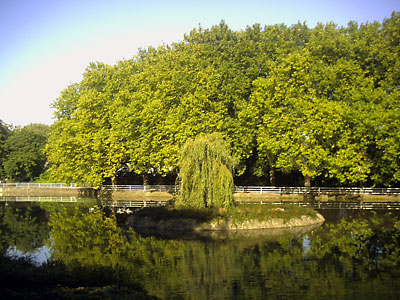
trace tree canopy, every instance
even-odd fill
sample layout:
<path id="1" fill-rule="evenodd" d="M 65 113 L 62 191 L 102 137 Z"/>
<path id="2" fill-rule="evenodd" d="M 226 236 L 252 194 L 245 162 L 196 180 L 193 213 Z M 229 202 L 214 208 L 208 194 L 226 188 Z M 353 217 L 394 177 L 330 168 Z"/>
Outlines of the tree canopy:
<path id="1" fill-rule="evenodd" d="M 124 170 L 143 175 L 144 179 L 152 174 L 176 174 L 180 166 L 181 149 L 188 139 L 193 139 L 198 135 L 219 132 L 232 150 L 232 154 L 238 162 L 236 175 L 251 174 L 270 177 L 270 183 L 275 185 L 275 173 L 297 173 L 303 176 L 305 184 L 360 185 L 392 186 L 400 183 L 400 67 L 398 57 L 400 46 L 400 14 L 395 12 L 381 24 L 377 22 L 362 24 L 351 22 L 345 28 L 332 23 L 320 24 L 310 29 L 306 24 L 261 26 L 257 24 L 237 32 L 232 30 L 223 22 L 209 29 L 197 28 L 185 35 L 183 41 L 154 48 L 143 49 L 134 57 L 111 66 L 98 62 L 88 66 L 81 81 L 66 88 L 53 104 L 57 121 L 52 125 L 46 152 L 53 178 L 58 180 L 90 183 L 100 185 L 107 181 L 115 182 L 117 175 Z"/>
<path id="2" fill-rule="evenodd" d="M 5 157 L 4 143 L 7 138 L 9 137 L 10 133 L 10 129 L 8 125 L 6 124 L 1 120 L 0 121 L 0 181 L 3 177 L 4 179 L 4 169 L 3 165 Z"/>
<path id="3" fill-rule="evenodd" d="M 214 207 L 218 208 L 223 207 L 227 208 L 233 204 L 233 172 L 235 163 L 229 152 L 225 142 L 218 133 L 206 135 L 200 135 L 193 140 L 189 139 L 185 144 L 182 151 L 182 157 L 180 163 L 180 171 L 178 176 L 180 183 L 180 197 L 176 203 L 182 206 L 199 208 Z"/>
<path id="4" fill-rule="evenodd" d="M 12 130 L 3 144 L 4 157 L 2 165 L 3 169 L 3 176 L 8 179 L 20 181 L 31 181 L 40 176 L 45 170 L 46 157 L 43 151 L 47 141 L 49 130 L 49 126 L 42 124 L 31 124 L 21 128 L 18 127 Z"/>

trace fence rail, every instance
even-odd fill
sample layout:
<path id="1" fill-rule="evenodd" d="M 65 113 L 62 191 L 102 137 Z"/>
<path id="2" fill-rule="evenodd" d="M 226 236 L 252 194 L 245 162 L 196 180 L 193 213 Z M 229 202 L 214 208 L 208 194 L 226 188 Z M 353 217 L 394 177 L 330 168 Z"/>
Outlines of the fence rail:
<path id="1" fill-rule="evenodd" d="M 309 207 L 315 209 L 337 209 L 360 210 L 358 209 L 367 210 L 400 210 L 400 202 L 315 202 L 309 203 L 289 203 L 292 204 L 297 205 L 305 207 Z"/>
<path id="2" fill-rule="evenodd" d="M 9 187 L 28 188 L 34 187 L 47 188 L 49 187 L 54 188 L 76 188 L 78 187 L 76 183 L 66 184 L 68 183 L 0 183 L 0 187 L 5 187 L 3 188 Z"/>
<path id="3" fill-rule="evenodd" d="M 0 202 L 77 202 L 77 197 L 72 196 L 68 197 L 64 196 L 0 196 Z"/>
<path id="4" fill-rule="evenodd" d="M 400 188 L 365 188 L 343 187 L 281 187 L 259 186 L 237 186 L 233 189 L 235 193 L 241 192 L 242 193 L 256 193 L 263 194 L 267 193 L 276 194 L 304 194 L 331 195 L 360 194 L 383 195 L 400 195 Z M 179 186 L 173 185 L 152 185 L 148 186 L 140 185 L 108 185 L 103 187 L 104 190 L 119 191 L 159 191 L 176 192 L 179 190 Z"/>
<path id="5" fill-rule="evenodd" d="M 109 207 L 116 208 L 120 208 L 124 207 L 135 208 L 152 207 L 157 206 L 165 206 L 169 203 L 167 201 L 163 201 L 143 200 L 138 201 L 120 200 L 116 201 L 108 200 L 102 200 L 102 205 Z"/>
<path id="6" fill-rule="evenodd" d="M 344 187 L 282 187 L 260 186 L 236 186 L 233 192 L 248 193 L 257 193 L 262 194 L 266 193 L 277 194 L 304 194 L 327 195 L 365 194 L 376 195 L 400 195 L 400 188 L 366 188 Z M 174 185 L 147 185 L 149 186 L 141 185 L 104 185 L 101 189 L 112 191 L 135 191 L 150 192 L 154 191 L 163 192 L 178 192 L 180 186 Z M 0 183 L 0 188 L 14 187 L 19 188 L 72 188 L 89 187 L 87 186 L 78 185 L 75 183 L 69 184 L 63 183 Z"/>
<path id="7" fill-rule="evenodd" d="M 235 188 L 235 192 L 250 193 L 258 193 L 263 194 L 263 193 L 286 194 L 311 194 L 324 195 L 333 194 L 337 195 L 346 194 L 360 194 L 383 195 L 400 195 L 400 188 L 364 188 L 342 187 L 282 187 L 248 186 L 238 186 Z"/>
<path id="8" fill-rule="evenodd" d="M 113 185 L 115 186 L 110 185 L 106 185 L 102 187 L 104 190 L 117 191 L 135 191 L 150 192 L 154 191 L 163 192 L 177 192 L 179 188 L 175 185 L 147 185 L 149 186 L 141 185 Z"/>

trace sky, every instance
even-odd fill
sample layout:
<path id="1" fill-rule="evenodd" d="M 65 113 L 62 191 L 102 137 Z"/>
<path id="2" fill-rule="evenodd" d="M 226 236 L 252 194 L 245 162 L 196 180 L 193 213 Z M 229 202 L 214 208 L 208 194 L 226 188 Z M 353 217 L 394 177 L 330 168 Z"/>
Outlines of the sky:
<path id="1" fill-rule="evenodd" d="M 61 91 L 73 83 L 81 81 L 83 72 L 90 62 L 101 62 L 113 65 L 121 60 L 131 58 L 136 54 L 138 49 L 181 41 L 186 34 L 196 27 L 209 28 L 223 21 L 233 30 L 238 31 L 257 23 L 262 25 L 284 24 L 288 26 L 301 22 L 312 28 L 318 23 L 334 22 L 340 26 L 346 26 L 350 20 L 362 23 L 377 21 L 381 22 L 394 11 L 400 11 L 400 0 L 301 0 L 238 0 L 204 0 L 200 1 L 184 0 L 130 0 L 0 0 L 0 119 L 7 124 L 15 126 L 23 126 L 33 123 L 42 123 L 50 125 L 54 122 L 51 105 L 60 95 Z"/>

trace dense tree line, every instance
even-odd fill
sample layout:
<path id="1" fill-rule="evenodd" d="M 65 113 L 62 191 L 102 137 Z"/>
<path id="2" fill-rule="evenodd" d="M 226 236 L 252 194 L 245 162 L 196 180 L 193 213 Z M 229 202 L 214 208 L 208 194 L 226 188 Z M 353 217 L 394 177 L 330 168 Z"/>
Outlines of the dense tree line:
<path id="1" fill-rule="evenodd" d="M 32 181 L 38 178 L 45 171 L 46 157 L 43 151 L 48 139 L 49 130 L 49 126 L 42 124 L 32 124 L 22 127 L 16 127 L 14 128 L 4 123 L 0 119 L 0 180 L 23 181 Z"/>
<path id="2" fill-rule="evenodd" d="M 400 14 L 394 12 L 391 17 L 379 22 L 360 24 L 351 22 L 344 28 L 328 22 L 309 29 L 306 24 L 262 26 L 257 24 L 238 32 L 233 31 L 223 22 L 209 29 L 198 28 L 185 35 L 183 41 L 154 48 L 143 49 L 134 57 L 111 66 L 99 62 L 93 63 L 86 69 L 81 82 L 69 86 L 53 104 L 57 120 L 52 127 L 46 151 L 52 177 L 58 180 L 90 183 L 98 185 L 108 181 L 114 183 L 122 172 L 141 174 L 146 182 L 150 174 L 165 175 L 177 173 L 182 147 L 187 140 L 200 134 L 217 132 L 224 137 L 238 163 L 236 171 L 237 179 L 252 176 L 266 177 L 272 185 L 280 184 L 274 179 L 280 174 L 300 174 L 304 184 L 343 185 L 368 185 L 391 186 L 400 182 L 400 67 Z"/>

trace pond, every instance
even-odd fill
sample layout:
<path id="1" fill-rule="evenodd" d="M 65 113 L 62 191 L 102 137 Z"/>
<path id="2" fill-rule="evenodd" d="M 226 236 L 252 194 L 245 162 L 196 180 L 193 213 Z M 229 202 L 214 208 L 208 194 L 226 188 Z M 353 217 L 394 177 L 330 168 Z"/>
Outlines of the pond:
<path id="1" fill-rule="evenodd" d="M 384 212 L 331 210 L 320 211 L 328 219 L 323 226 L 311 230 L 255 233 L 229 237 L 225 235 L 194 237 L 189 236 L 169 238 L 153 233 L 138 233 L 124 226 L 126 216 L 113 214 L 110 209 L 97 208 L 93 202 L 57 203 L 48 202 L 32 203 L 11 202 L 0 204 L 0 220 L 2 260 L 11 255 L 31 255 L 30 261 L 42 269 L 56 266 L 62 270 L 57 273 L 63 285 L 114 285 L 131 289 L 142 287 L 147 294 L 162 299 L 400 299 L 400 222 L 397 215 Z M 15 273 L 2 267 L 1 279 L 8 278 L 7 283 L 2 282 L 2 288 L 11 288 L 5 284 L 13 285 Z M 36 278 L 35 285 L 61 284 L 54 281 L 42 282 Z"/>

